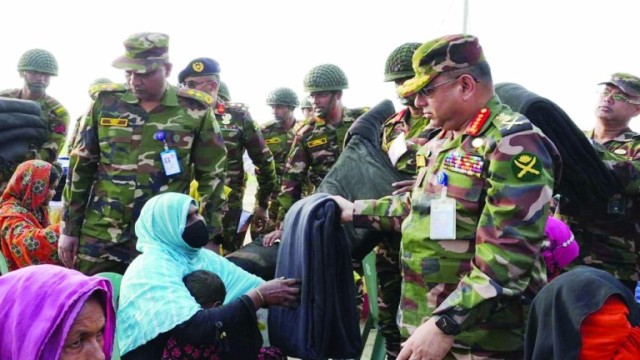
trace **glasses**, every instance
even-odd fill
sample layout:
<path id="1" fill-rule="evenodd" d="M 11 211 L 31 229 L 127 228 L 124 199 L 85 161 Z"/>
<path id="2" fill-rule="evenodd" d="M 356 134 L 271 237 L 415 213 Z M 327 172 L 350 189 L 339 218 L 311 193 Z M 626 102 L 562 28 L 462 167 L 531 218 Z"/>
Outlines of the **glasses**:
<path id="1" fill-rule="evenodd" d="M 600 93 L 601 98 L 606 98 L 611 97 L 614 101 L 619 102 L 623 102 L 635 105 L 640 105 L 640 100 L 634 100 L 628 97 L 627 95 L 619 93 L 613 93 L 611 90 L 607 89 L 603 89 Z"/>
<path id="2" fill-rule="evenodd" d="M 458 78 L 454 78 L 437 84 L 429 87 L 425 87 L 418 91 L 418 95 L 419 94 L 426 97 L 431 97 L 437 88 L 441 86 L 455 81 L 459 79 Z"/>
<path id="3" fill-rule="evenodd" d="M 203 85 L 207 85 L 211 87 L 213 89 L 217 89 L 218 87 L 218 82 L 214 80 L 200 81 L 190 80 L 185 83 L 186 86 L 191 89 L 196 89 L 198 86 Z"/>

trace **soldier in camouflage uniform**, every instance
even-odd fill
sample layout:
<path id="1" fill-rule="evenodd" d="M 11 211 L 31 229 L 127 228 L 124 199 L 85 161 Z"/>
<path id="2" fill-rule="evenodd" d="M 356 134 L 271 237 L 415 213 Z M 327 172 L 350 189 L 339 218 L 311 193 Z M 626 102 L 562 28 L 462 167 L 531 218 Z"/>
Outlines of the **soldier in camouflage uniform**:
<path id="1" fill-rule="evenodd" d="M 438 136 L 421 148 L 416 157 L 419 170 L 413 191 L 376 200 L 349 201 L 335 196 L 342 209 L 342 221 L 353 221 L 355 226 L 402 231 L 401 259 L 403 272 L 402 295 L 398 318 L 402 335 L 407 338 L 398 357 L 399 360 L 456 358 L 519 359 L 523 358 L 523 335 L 528 303 L 546 281 L 545 268 L 540 252 L 554 182 L 560 163 L 559 155 L 551 142 L 523 116 L 510 110 L 494 94 L 491 73 L 477 38 L 470 35 L 450 35 L 430 41 L 420 46 L 413 56 L 414 77 L 398 88 L 399 96 L 417 94 L 415 102 L 441 131 Z"/>
<path id="2" fill-rule="evenodd" d="M 275 121 L 265 125 L 261 131 L 267 145 L 273 155 L 276 167 L 277 182 L 274 191 L 271 195 L 269 203 L 269 221 L 267 227 L 258 231 L 265 232 L 270 232 L 275 230 L 275 221 L 277 217 L 279 206 L 277 199 L 279 192 L 286 162 L 294 137 L 294 127 L 297 123 L 294 114 L 295 109 L 299 104 L 298 98 L 296 94 L 292 89 L 283 87 L 275 89 L 269 93 L 266 99 L 266 104 L 271 107 Z"/>
<path id="3" fill-rule="evenodd" d="M 428 127 L 430 120 L 423 116 L 423 109 L 413 106 L 415 95 L 399 99 L 405 108 L 392 116 L 383 124 L 381 138 L 381 149 L 386 152 L 397 170 L 415 176 L 416 172 L 415 156 L 418 149 L 428 141 L 428 135 L 436 129 Z M 396 317 L 400 299 L 401 276 L 399 262 L 400 242 L 393 242 L 391 237 L 381 243 L 374 250 L 376 254 L 376 269 L 379 288 L 379 329 L 385 338 L 387 357 L 394 360 L 400 350 L 401 337 L 396 321 Z M 393 50 L 386 60 L 384 72 L 384 82 L 395 82 L 396 88 L 415 75 L 411 62 L 413 53 L 422 44 L 418 43 L 405 43 Z"/>
<path id="4" fill-rule="evenodd" d="M 38 150 L 34 157 L 52 163 L 57 160 L 58 155 L 65 141 L 69 119 L 69 115 L 66 109 L 54 98 L 45 93 L 50 81 L 50 76 L 58 76 L 58 64 L 51 53 L 42 49 L 32 49 L 25 52 L 19 60 L 17 68 L 20 75 L 24 80 L 24 86 L 20 89 L 12 89 L 0 91 L 0 96 L 4 97 L 35 101 L 41 106 L 43 120 L 47 123 L 48 139 Z M 10 173 L 7 179 L 0 179 L 0 191 L 4 190 L 5 186 L 11 175 Z"/>
<path id="5" fill-rule="evenodd" d="M 276 175 L 273 157 L 267 146 L 259 129 L 251 117 L 246 107 L 239 103 L 230 103 L 228 88 L 225 95 L 229 100 L 221 100 L 218 96 L 219 75 L 220 67 L 214 59 L 206 58 L 198 58 L 191 61 L 179 74 L 179 82 L 188 88 L 203 91 L 218 99 L 217 103 L 213 104 L 215 116 L 221 131 L 227 151 L 227 175 L 225 179 L 225 185 L 231 190 L 228 195 L 227 202 L 228 210 L 223 219 L 223 234 L 222 247 L 225 252 L 232 252 L 241 247 L 244 239 L 237 231 L 243 207 L 243 200 L 245 188 L 245 181 L 243 161 L 243 155 L 245 150 L 256 167 L 256 174 L 258 186 L 254 211 L 254 222 L 261 224 L 266 224 L 268 203 L 270 195 L 275 189 Z"/>
<path id="6" fill-rule="evenodd" d="M 168 36 L 160 33 L 139 33 L 131 36 L 124 42 L 126 54 L 113 62 L 113 66 L 125 70 L 128 81 L 128 91 L 107 89 L 101 91 L 84 117 L 70 157 L 69 174 L 64 194 L 65 210 L 63 216 L 64 223 L 58 249 L 62 262 L 68 267 L 73 267 L 77 256 L 79 270 L 88 274 L 106 271 L 123 272 L 136 254 L 134 226 L 141 209 L 148 199 L 160 193 L 170 192 L 187 193 L 192 179 L 198 180 L 203 212 L 211 240 L 221 229 L 221 213 L 224 203 L 223 191 L 225 172 L 226 152 L 221 134 L 210 107 L 213 101 L 210 95 L 195 90 L 175 88 L 166 82 L 172 66 L 168 59 Z"/>
<path id="7" fill-rule="evenodd" d="M 265 235 L 264 245 L 271 245 L 282 236 L 281 227 L 286 213 L 293 204 L 302 197 L 303 188 L 308 178 L 313 185 L 317 187 L 336 161 L 342 151 L 346 132 L 362 111 L 351 111 L 342 105 L 342 91 L 348 87 L 348 81 L 346 76 L 340 68 L 332 64 L 322 64 L 311 69 L 304 78 L 304 90 L 309 93 L 314 105 L 314 118 L 305 120 L 304 125 L 296 133 L 287 161 L 278 198 L 279 208 L 276 227 L 280 229 Z"/>
<path id="8" fill-rule="evenodd" d="M 595 129 L 587 133 L 600 157 L 618 180 L 624 192 L 615 195 L 610 199 L 606 209 L 590 209 L 591 213 L 579 214 L 566 219 L 572 230 L 580 247 L 580 255 L 576 263 L 595 267 L 609 272 L 634 292 L 639 278 L 640 264 L 640 196 L 640 135 L 629 128 L 629 124 L 632 118 L 640 114 L 640 78 L 626 73 L 614 73 L 609 81 L 605 82 L 595 111 L 596 117 Z"/>

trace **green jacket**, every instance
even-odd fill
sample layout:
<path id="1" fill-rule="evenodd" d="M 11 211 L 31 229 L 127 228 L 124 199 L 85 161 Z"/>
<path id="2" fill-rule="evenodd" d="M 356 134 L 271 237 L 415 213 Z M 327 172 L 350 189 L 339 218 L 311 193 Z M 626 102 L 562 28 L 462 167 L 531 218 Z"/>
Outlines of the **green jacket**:
<path id="1" fill-rule="evenodd" d="M 139 106 L 139 101 L 132 92 L 121 92 L 109 91 L 101 92 L 84 118 L 77 138 L 70 155 L 69 176 L 64 194 L 65 208 L 63 233 L 71 236 L 89 237 L 105 242 L 120 243 L 134 239 L 134 225 L 145 202 L 154 195 L 167 192 L 188 193 L 191 179 L 198 180 L 203 212 L 212 238 L 221 230 L 221 212 L 224 202 L 223 192 L 226 158 L 226 152 L 219 128 L 207 103 L 202 101 L 202 94 L 193 90 L 177 89 L 169 84 L 159 106 L 149 113 Z M 165 149 L 176 150 L 181 169 L 179 174 L 166 177 L 160 155 Z M 158 134 L 164 134 L 165 141 L 158 140 Z"/>
<path id="2" fill-rule="evenodd" d="M 432 140 L 418 152 L 416 163 L 420 168 L 414 189 L 411 194 L 355 202 L 354 226 L 402 231 L 402 251 L 401 258 L 403 273 L 402 295 L 398 320 L 404 337 L 410 335 L 416 328 L 435 314 L 447 314 L 458 322 L 464 332 L 456 337 L 457 341 L 476 350 L 504 352 L 522 350 L 526 305 L 546 281 L 545 267 L 539 255 L 554 184 L 560 159 L 555 146 L 523 116 L 513 112 L 494 97 L 478 115 L 487 119 L 471 122 L 466 133 L 454 139 L 445 133 Z M 431 200 L 440 196 L 443 187 L 438 180 L 447 177 L 446 196 L 455 200 L 456 212 L 456 240 L 436 240 L 430 238 Z"/>

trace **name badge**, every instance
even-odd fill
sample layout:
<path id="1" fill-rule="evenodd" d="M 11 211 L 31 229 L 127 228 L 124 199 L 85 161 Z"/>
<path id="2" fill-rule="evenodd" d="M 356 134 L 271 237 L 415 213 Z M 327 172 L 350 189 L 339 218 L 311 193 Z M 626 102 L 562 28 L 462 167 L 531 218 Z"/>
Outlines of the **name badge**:
<path id="1" fill-rule="evenodd" d="M 276 137 L 272 137 L 274 138 L 269 138 L 265 140 L 265 142 L 267 145 L 278 144 L 280 143 L 280 139 Z"/>
<path id="2" fill-rule="evenodd" d="M 180 165 L 176 151 L 172 149 L 173 150 L 166 150 L 160 153 L 161 158 L 164 171 L 167 176 L 171 176 L 180 173 L 181 171 Z"/>
<path id="3" fill-rule="evenodd" d="M 307 144 L 309 148 L 311 148 L 326 144 L 328 141 L 329 140 L 325 137 L 309 141 Z"/>
<path id="4" fill-rule="evenodd" d="M 431 201 L 430 226 L 430 238 L 433 240 L 456 240 L 456 202 L 454 199 L 447 197 L 440 197 L 442 198 L 435 199 Z"/>
<path id="5" fill-rule="evenodd" d="M 114 118 L 100 118 L 99 124 L 102 126 L 108 126 L 127 127 L 128 125 L 128 119 Z"/>

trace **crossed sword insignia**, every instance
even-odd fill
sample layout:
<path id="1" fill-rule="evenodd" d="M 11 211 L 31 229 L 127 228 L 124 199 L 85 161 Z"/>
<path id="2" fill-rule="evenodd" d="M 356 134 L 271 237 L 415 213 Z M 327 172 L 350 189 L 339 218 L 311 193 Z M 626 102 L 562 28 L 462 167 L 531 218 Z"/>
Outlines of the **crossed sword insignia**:
<path id="1" fill-rule="evenodd" d="M 533 157 L 531 161 L 525 164 L 522 163 L 517 160 L 515 160 L 515 165 L 522 169 L 518 174 L 516 178 L 520 178 L 529 173 L 529 172 L 535 175 L 539 175 L 541 173 L 537 170 L 532 168 L 536 164 L 537 158 Z"/>

